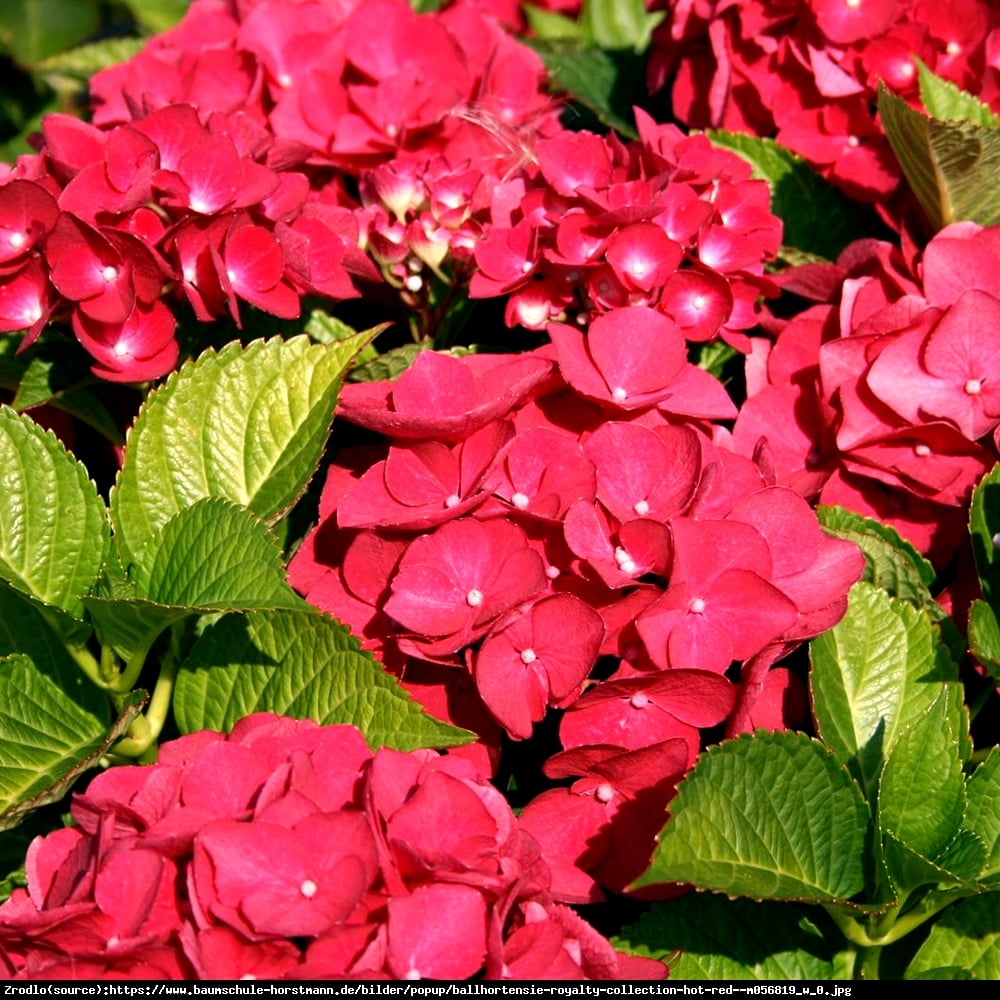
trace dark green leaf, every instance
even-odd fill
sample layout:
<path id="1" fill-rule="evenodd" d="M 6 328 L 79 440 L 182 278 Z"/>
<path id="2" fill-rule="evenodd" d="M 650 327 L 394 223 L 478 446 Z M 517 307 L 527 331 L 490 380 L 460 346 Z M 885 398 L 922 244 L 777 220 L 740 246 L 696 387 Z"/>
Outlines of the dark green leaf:
<path id="1" fill-rule="evenodd" d="M 555 88 L 563 91 L 590 111 L 603 123 L 627 137 L 634 138 L 636 134 L 631 109 L 638 101 L 638 92 L 642 83 L 642 62 L 633 52 L 610 52 L 592 47 L 586 47 L 576 40 L 564 39 L 526 39 L 527 43 L 539 53 L 550 75 Z"/>
<path id="2" fill-rule="evenodd" d="M 784 226 L 783 242 L 791 247 L 834 260 L 848 243 L 867 234 L 869 223 L 857 206 L 814 172 L 804 160 L 771 139 L 713 129 L 706 133 L 715 145 L 732 151 L 750 164 L 755 177 L 768 182 L 772 193 L 772 211 L 782 219 Z"/>
<path id="3" fill-rule="evenodd" d="M 0 9 L 0 25 L 9 32 L 11 52 L 16 61 L 24 65 L 31 65 L 53 54 L 69 48 L 83 40 L 97 28 L 98 16 L 96 0 L 6 0 Z"/>
<path id="4" fill-rule="evenodd" d="M 979 483 L 973 493 L 970 514 L 971 539 L 977 571 L 980 578 L 984 598 L 995 608 L 1000 607 L 1000 531 L 1000 465 L 996 465 Z"/>
<path id="5" fill-rule="evenodd" d="M 763 981 L 847 979 L 844 954 L 835 951 L 836 933 L 823 936 L 809 917 L 807 909 L 796 904 L 727 899 L 714 894 L 691 893 L 679 899 L 654 905 L 634 926 L 626 927 L 614 941 L 615 947 L 628 953 L 666 959 L 678 950 L 680 957 L 669 957 L 670 980 L 754 980 Z"/>
<path id="6" fill-rule="evenodd" d="M 970 607 L 968 623 L 969 646 L 972 653 L 994 678 L 1000 678 L 1000 625 L 991 606 L 984 601 L 977 598 Z"/>

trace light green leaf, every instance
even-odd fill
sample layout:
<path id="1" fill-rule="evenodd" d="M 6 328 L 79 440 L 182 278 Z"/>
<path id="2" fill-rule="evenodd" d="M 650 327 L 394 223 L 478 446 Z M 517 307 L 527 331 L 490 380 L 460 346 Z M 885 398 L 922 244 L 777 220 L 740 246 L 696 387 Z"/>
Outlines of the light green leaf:
<path id="1" fill-rule="evenodd" d="M 971 604 L 968 620 L 968 635 L 969 647 L 972 653 L 994 678 L 1000 677 L 1000 625 L 991 606 L 984 601 L 977 599 Z"/>
<path id="2" fill-rule="evenodd" d="M 20 653 L 0 658 L 0 756 L 0 830 L 17 824 L 21 816 L 17 806 L 52 785 L 102 744 L 106 728 L 105 721 L 79 705 L 46 673 L 38 669 L 30 657 Z"/>
<path id="3" fill-rule="evenodd" d="M 175 717 L 182 733 L 205 728 L 228 731 L 237 720 L 253 712 L 268 711 L 297 718 L 310 718 L 320 724 L 349 723 L 359 727 L 372 747 L 388 746 L 403 750 L 460 745 L 469 741 L 473 735 L 428 716 L 358 643 L 345 626 L 313 611 L 264 611 L 225 616 L 206 630 L 179 671 L 174 696 Z"/>
<path id="4" fill-rule="evenodd" d="M 98 27 L 98 14 L 95 0 L 6 0 L 0 8 L 0 24 L 9 34 L 11 52 L 15 60 L 23 65 L 31 65 L 54 53 L 70 48 L 90 35 Z"/>
<path id="5" fill-rule="evenodd" d="M 101 570 L 110 536 L 105 507 L 82 465 L 66 452 L 65 446 L 52 434 L 5 405 L 0 408 L 0 576 L 35 597 L 79 617 L 83 611 L 80 597 L 91 588 Z"/>
<path id="6" fill-rule="evenodd" d="M 907 979 L 924 978 L 924 973 L 947 967 L 967 970 L 976 979 L 996 982 L 1000 977 L 1000 893 L 993 892 L 959 901 L 947 908 L 932 928 L 930 934 L 918 951 L 907 971 Z"/>
<path id="7" fill-rule="evenodd" d="M 772 193 L 772 210 L 784 223 L 783 242 L 797 250 L 819 255 L 827 259 L 835 259 L 849 242 L 866 234 L 867 223 L 859 208 L 812 170 L 805 160 L 770 139 L 712 129 L 705 132 L 713 144 L 735 153 L 751 165 L 754 177 L 768 182 Z"/>
<path id="8" fill-rule="evenodd" d="M 853 542 L 859 546 L 866 559 L 865 580 L 895 596 L 922 607 L 932 600 L 929 590 L 935 579 L 934 567 L 922 555 L 891 526 L 838 506 L 821 506 L 817 507 L 817 516 L 825 529 L 836 536 Z"/>
<path id="9" fill-rule="evenodd" d="M 863 856 L 869 814 L 859 787 L 824 745 L 798 732 L 759 732 L 728 741 L 703 753 L 680 786 L 671 806 L 672 817 L 662 832 L 651 865 L 635 886 L 675 881 L 692 883 L 699 888 L 754 898 L 817 900 L 849 899 L 864 887 Z"/>
<path id="10" fill-rule="evenodd" d="M 280 548 L 265 524 L 244 508 L 217 497 L 201 500 L 172 517 L 165 526 L 140 552 L 132 575 L 137 598 L 173 606 L 219 610 L 261 608 L 297 608 L 305 605 L 288 584 Z"/>
<path id="11" fill-rule="evenodd" d="M 973 95 L 960 89 L 957 85 L 936 75 L 919 59 L 914 57 L 918 72 L 921 101 L 931 117 L 940 120 L 966 121 L 982 126 L 994 128 L 1000 127 L 1000 120 L 989 106 Z"/>
<path id="12" fill-rule="evenodd" d="M 870 799 L 885 759 L 904 730 L 933 707 L 946 683 L 961 697 L 957 668 L 925 613 L 867 583 L 857 583 L 850 592 L 847 615 L 833 629 L 813 640 L 810 647 L 813 708 L 818 730 L 824 741 L 845 759 Z"/>
<path id="13" fill-rule="evenodd" d="M 141 551 L 130 582 L 119 580 L 110 585 L 109 596 L 95 595 L 83 601 L 93 617 L 102 639 L 127 661 L 137 654 L 145 655 L 153 641 L 165 628 L 191 615 L 222 611 L 273 608 L 302 608 L 307 605 L 288 585 L 279 545 L 265 524 L 244 508 L 221 498 L 206 498 L 177 513 Z"/>
<path id="14" fill-rule="evenodd" d="M 1000 607 L 1000 532 L 1000 463 L 981 480 L 974 490 L 970 510 L 970 526 L 972 546 L 977 570 L 981 583 L 984 598 L 995 608 Z"/>
<path id="15" fill-rule="evenodd" d="M 1000 748 L 994 747 L 986 758 L 969 777 L 966 784 L 967 804 L 964 826 L 979 836 L 987 847 L 987 858 L 979 877 L 983 880 L 994 881 L 1000 874 Z"/>
<path id="16" fill-rule="evenodd" d="M 560 39 L 582 39 L 584 35 L 583 27 L 580 21 L 555 12 L 547 10 L 530 3 L 523 3 L 522 8 L 532 35 L 536 38 L 543 40 Z"/>
<path id="17" fill-rule="evenodd" d="M 966 121 L 941 121 L 925 116 L 883 87 L 879 89 L 878 108 L 884 129 L 909 184 L 935 230 L 960 220 L 972 220 L 986 227 L 1000 222 L 1000 196 L 997 192 L 996 181 L 1000 171 L 1000 130 Z"/>
<path id="18" fill-rule="evenodd" d="M 616 948 L 628 953 L 669 960 L 670 980 L 753 980 L 762 981 L 847 979 L 843 954 L 838 954 L 831 943 L 837 935 L 823 936 L 809 918 L 806 908 L 794 904 L 728 899 L 713 894 L 691 893 L 676 900 L 656 904 L 634 925 L 625 928 L 613 942 Z M 680 952 L 679 957 L 670 957 L 675 950 Z"/>
<path id="19" fill-rule="evenodd" d="M 665 11 L 648 13 L 644 0 L 584 0 L 580 18 L 586 40 L 605 50 L 627 49 L 642 52 L 649 47 L 653 30 L 664 19 Z"/>
<path id="20" fill-rule="evenodd" d="M 878 787 L 877 823 L 880 832 L 890 836 L 886 849 L 886 862 L 897 888 L 903 891 L 912 890 L 927 880 L 926 874 L 906 863 L 905 855 L 911 852 L 919 859 L 938 865 L 961 828 L 966 806 L 965 787 L 960 756 L 958 734 L 954 731 L 950 706 L 944 692 L 940 691 L 937 699 L 928 709 L 903 729 L 888 751 Z"/>
<path id="21" fill-rule="evenodd" d="M 184 366 L 149 396 L 127 439 L 124 464 L 112 493 L 112 518 L 125 561 L 129 561 L 175 514 L 206 496 L 222 496 L 249 508 L 258 516 L 274 522 L 298 499 L 316 468 L 326 442 L 343 371 L 364 342 L 365 333 L 330 346 L 312 344 L 307 336 L 255 342 L 245 347 L 234 341 L 218 353 L 210 351 Z"/>

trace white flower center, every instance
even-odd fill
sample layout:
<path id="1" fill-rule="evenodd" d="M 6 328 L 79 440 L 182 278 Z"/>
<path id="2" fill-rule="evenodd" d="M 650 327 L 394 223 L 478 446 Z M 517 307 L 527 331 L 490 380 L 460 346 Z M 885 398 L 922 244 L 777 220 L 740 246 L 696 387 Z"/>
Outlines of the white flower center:
<path id="1" fill-rule="evenodd" d="M 973 378 L 968 380 L 965 384 L 964 389 L 965 392 L 970 395 L 976 395 L 980 393 L 982 389 L 982 380 Z"/>
<path id="2" fill-rule="evenodd" d="M 689 605 L 689 612 L 696 614 L 703 614 L 706 608 L 706 603 L 704 599 L 700 598 L 693 598 Z"/>
<path id="3" fill-rule="evenodd" d="M 469 590 L 466 596 L 466 602 L 471 607 L 477 607 L 481 605 L 484 596 L 480 590 L 474 588 Z"/>
<path id="4" fill-rule="evenodd" d="M 640 517 L 644 517 L 649 514 L 650 508 L 649 503 L 645 500 L 640 500 L 634 504 L 633 509 L 636 514 Z"/>
<path id="5" fill-rule="evenodd" d="M 612 785 L 608 783 L 601 783 L 595 790 L 595 796 L 598 801 L 606 804 L 612 800 L 614 796 L 614 789 Z"/>
<path id="6" fill-rule="evenodd" d="M 16 249 L 20 248 L 25 244 L 27 237 L 23 232 L 12 232 L 9 236 L 8 241 L 10 246 Z"/>
<path id="7" fill-rule="evenodd" d="M 537 659 L 537 655 L 533 649 L 529 647 L 520 652 L 520 658 L 525 665 L 528 665 L 532 663 Z"/>
<path id="8" fill-rule="evenodd" d="M 644 709 L 649 703 L 649 698 L 643 692 L 638 692 L 631 697 L 630 704 L 634 709 Z"/>
<path id="9" fill-rule="evenodd" d="M 102 268 L 101 275 L 104 282 L 109 284 L 115 281 L 118 277 L 118 270 L 113 266 L 109 265 Z"/>
<path id="10" fill-rule="evenodd" d="M 615 560 L 622 572 L 627 574 L 631 574 L 635 572 L 637 567 L 634 561 L 629 554 L 624 548 L 619 546 L 615 550 L 614 556 Z"/>
<path id="11" fill-rule="evenodd" d="M 528 506 L 530 501 L 528 496 L 521 492 L 517 492 L 512 495 L 511 500 L 512 504 L 519 510 L 525 510 Z"/>
<path id="12" fill-rule="evenodd" d="M 951 41 L 946 44 L 945 50 L 947 54 L 952 57 L 958 56 L 962 51 L 961 45 L 955 41 Z"/>
<path id="13" fill-rule="evenodd" d="M 618 386 L 612 392 L 612 398 L 619 403 L 625 401 L 628 397 L 627 391 L 624 387 Z"/>
<path id="14" fill-rule="evenodd" d="M 920 443 L 915 446 L 914 451 L 918 457 L 926 457 L 932 454 L 930 446 L 925 443 Z"/>
<path id="15" fill-rule="evenodd" d="M 307 898 L 311 898 L 316 894 L 318 887 L 314 881 L 310 879 L 304 879 L 300 886 L 299 890 L 302 895 Z"/>
<path id="16" fill-rule="evenodd" d="M 449 509 L 453 508 L 460 503 L 460 499 L 459 495 L 455 494 L 451 494 L 446 498 L 444 502 L 444 506 Z"/>

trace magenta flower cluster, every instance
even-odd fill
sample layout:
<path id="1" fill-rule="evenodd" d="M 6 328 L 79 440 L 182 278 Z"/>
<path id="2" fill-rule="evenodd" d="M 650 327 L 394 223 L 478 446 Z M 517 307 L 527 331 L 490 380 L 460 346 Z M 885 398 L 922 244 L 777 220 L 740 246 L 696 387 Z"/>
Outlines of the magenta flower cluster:
<path id="1" fill-rule="evenodd" d="M 1000 109 L 1000 17 L 995 4 L 985 0 L 957 0 L 944 4 L 929 0 L 712 0 L 670 4 L 670 13 L 655 33 L 647 74 L 652 90 L 669 84 L 673 114 L 690 127 L 715 127 L 771 137 L 806 158 L 810 164 L 851 196 L 866 201 L 881 201 L 897 187 L 899 170 L 874 110 L 879 82 L 917 105 L 919 101 L 916 56 L 935 73 Z"/>
<path id="2" fill-rule="evenodd" d="M 996 462 L 1000 402 L 996 373 L 1000 358 L 1000 231 L 964 221 L 941 229 L 922 250 L 906 254 L 888 244 L 872 240 L 851 244 L 835 264 L 815 265 L 792 274 L 792 287 L 821 301 L 796 316 L 783 327 L 774 342 L 758 338 L 746 364 L 748 396 L 734 425 L 734 442 L 743 455 L 758 452 L 763 441 L 778 480 L 808 498 L 842 505 L 891 524 L 942 567 L 952 559 L 966 532 L 967 509 L 973 486 Z"/>
<path id="3" fill-rule="evenodd" d="M 665 978 L 666 967 L 652 960 L 625 956 L 552 894 L 550 867 L 532 837 L 522 829 L 503 796 L 458 758 L 425 751 L 369 750 L 357 729 L 255 714 L 239 722 L 228 737 L 205 731 L 162 745 L 157 765 L 117 768 L 99 775 L 70 806 L 75 825 L 32 841 L 27 857 L 28 884 L 0 908 L 0 976 L 16 979 L 368 979 L 469 978 L 600 979 Z"/>
<path id="4" fill-rule="evenodd" d="M 528 354 L 454 357 L 426 352 L 396 381 L 345 386 L 340 415 L 387 438 L 382 446 L 344 450 L 331 468 L 320 503 L 320 523 L 290 563 L 290 581 L 313 603 L 347 623 L 404 681 L 430 677 L 447 692 L 432 707 L 496 745 L 496 723 L 514 739 L 526 739 L 551 707 L 563 710 L 559 735 L 566 752 L 548 763 L 550 775 L 582 777 L 572 789 L 529 805 L 523 816 L 534 834 L 563 858 L 566 892 L 579 899 L 598 897 L 595 872 L 606 887 L 622 890 L 642 871 L 674 782 L 699 753 L 700 729 L 726 723 L 730 733 L 794 720 L 794 681 L 785 669 L 768 669 L 798 643 L 830 627 L 844 612 L 847 590 L 860 576 L 864 562 L 856 546 L 824 535 L 804 498 L 773 481 L 765 467 L 735 452 L 718 420 L 736 415 L 730 399 L 716 378 L 687 361 L 684 333 L 674 321 L 649 306 L 632 306 L 598 315 L 585 335 L 571 324 L 550 325 L 552 345 Z M 599 683 L 589 678 L 600 655 L 611 657 L 613 673 Z M 644 825 L 622 803 L 638 795 L 647 813 Z M 744 665 L 737 685 L 724 676 L 734 660 Z M 484 705 L 495 724 L 477 726 Z"/>

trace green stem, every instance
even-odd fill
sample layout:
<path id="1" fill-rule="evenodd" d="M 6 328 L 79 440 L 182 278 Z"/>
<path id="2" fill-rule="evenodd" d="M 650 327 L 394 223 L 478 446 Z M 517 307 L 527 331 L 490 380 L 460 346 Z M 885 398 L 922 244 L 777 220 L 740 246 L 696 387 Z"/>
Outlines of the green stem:
<path id="1" fill-rule="evenodd" d="M 66 645 L 66 649 L 69 654 L 88 678 L 101 688 L 106 690 L 110 687 L 104 676 L 101 665 L 93 654 L 84 646 Z"/>
<path id="2" fill-rule="evenodd" d="M 878 981 L 879 977 L 879 963 L 881 947 L 875 946 L 869 948 L 863 949 L 861 953 L 861 959 L 860 978 L 864 980 Z"/>

